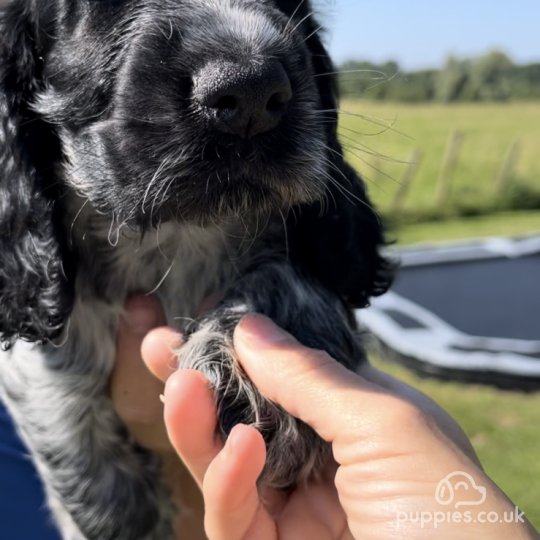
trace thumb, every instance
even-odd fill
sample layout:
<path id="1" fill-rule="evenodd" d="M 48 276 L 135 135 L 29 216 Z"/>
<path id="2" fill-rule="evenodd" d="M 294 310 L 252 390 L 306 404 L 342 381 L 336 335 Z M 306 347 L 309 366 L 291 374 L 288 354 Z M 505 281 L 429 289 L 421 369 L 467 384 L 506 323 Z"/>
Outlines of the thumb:
<path id="1" fill-rule="evenodd" d="M 323 351 L 315 350 L 304 346 L 293 337 L 262 315 L 251 314 L 244 317 L 237 326 L 234 336 L 234 346 L 240 362 L 249 377 L 265 397 L 280 405 L 291 414 L 308 424 L 325 440 L 332 442 L 341 436 L 352 428 L 359 428 L 359 422 L 370 422 L 370 414 L 379 408 L 381 394 L 387 394 L 380 388 L 370 383 L 358 375 L 348 370 Z"/>

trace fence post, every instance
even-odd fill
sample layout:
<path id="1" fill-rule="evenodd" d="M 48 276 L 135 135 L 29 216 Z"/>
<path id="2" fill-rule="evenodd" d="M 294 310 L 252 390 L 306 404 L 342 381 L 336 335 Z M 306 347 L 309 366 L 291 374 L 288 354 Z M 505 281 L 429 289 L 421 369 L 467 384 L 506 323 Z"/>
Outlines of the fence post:
<path id="1" fill-rule="evenodd" d="M 447 201 L 450 195 L 452 176 L 458 162 L 464 136 L 462 132 L 457 130 L 453 130 L 449 138 L 438 180 L 435 198 L 435 204 L 438 206 Z"/>
<path id="2" fill-rule="evenodd" d="M 516 138 L 509 147 L 503 159 L 501 167 L 495 179 L 493 187 L 493 191 L 495 195 L 501 194 L 508 184 L 516 168 L 521 148 L 521 142 L 519 138 Z"/>
<path id="3" fill-rule="evenodd" d="M 409 191 L 413 181 L 417 173 L 423 157 L 423 152 L 418 148 L 414 148 L 408 160 L 408 164 L 399 182 L 398 187 L 391 205 L 391 211 L 394 213 L 399 213 L 402 209 L 404 205 L 406 197 Z"/>

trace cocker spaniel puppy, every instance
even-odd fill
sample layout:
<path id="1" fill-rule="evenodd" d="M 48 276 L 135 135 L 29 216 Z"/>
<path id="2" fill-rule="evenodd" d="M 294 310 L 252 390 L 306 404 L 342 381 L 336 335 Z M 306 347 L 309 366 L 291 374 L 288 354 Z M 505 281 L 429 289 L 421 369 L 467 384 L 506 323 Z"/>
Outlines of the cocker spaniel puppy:
<path id="1" fill-rule="evenodd" d="M 245 312 L 265 313 L 308 346 L 323 349 L 353 370 L 363 358 L 351 310 L 366 305 L 370 296 L 384 293 L 390 281 L 390 264 L 378 253 L 383 241 L 379 220 L 371 207 L 362 182 L 345 162 L 337 139 L 336 82 L 308 0 L 10 0 L 0 13 L 0 328 L 1 335 L 0 374 L 2 393 L 44 481 L 49 503 L 65 540 L 166 540 L 172 538 L 170 501 L 160 481 L 157 459 L 135 444 L 115 413 L 108 392 L 118 318 L 127 295 L 134 292 L 157 293 L 172 325 L 192 320 L 185 330 L 189 340 L 179 353 L 179 366 L 200 369 L 214 386 L 222 437 L 238 422 L 257 425 L 268 445 L 268 461 L 260 482 L 285 489 L 310 476 L 328 457 L 329 447 L 306 426 L 260 396 L 238 366 L 231 343 L 232 330 Z M 223 302 L 203 317 L 192 319 L 203 297 L 225 291 Z"/>

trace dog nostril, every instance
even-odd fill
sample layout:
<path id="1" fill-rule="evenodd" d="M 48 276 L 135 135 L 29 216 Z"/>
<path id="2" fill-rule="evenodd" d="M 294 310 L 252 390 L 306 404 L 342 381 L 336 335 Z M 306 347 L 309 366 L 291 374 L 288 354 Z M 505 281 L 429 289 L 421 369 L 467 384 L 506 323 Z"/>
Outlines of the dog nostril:
<path id="1" fill-rule="evenodd" d="M 239 105 L 238 98 L 232 95 L 227 95 L 218 99 L 211 107 L 219 111 L 224 112 L 234 111 L 238 109 Z"/>

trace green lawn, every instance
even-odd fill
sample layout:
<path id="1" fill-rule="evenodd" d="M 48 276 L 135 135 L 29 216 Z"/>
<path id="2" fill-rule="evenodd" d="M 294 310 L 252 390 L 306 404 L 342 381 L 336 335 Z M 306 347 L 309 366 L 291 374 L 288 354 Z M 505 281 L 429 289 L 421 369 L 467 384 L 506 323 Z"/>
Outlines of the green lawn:
<path id="1" fill-rule="evenodd" d="M 343 112 L 340 117 L 340 134 L 349 158 L 366 179 L 372 196 L 379 208 L 388 209 L 398 188 L 414 148 L 419 148 L 423 154 L 418 171 L 405 202 L 405 210 L 432 209 L 438 179 L 448 139 L 453 130 L 461 131 L 464 136 L 462 148 L 454 174 L 450 196 L 438 210 L 443 211 L 444 207 L 458 201 L 463 204 L 483 206 L 492 194 L 493 186 L 505 156 L 513 141 L 519 139 L 519 151 L 513 179 L 526 186 L 540 187 L 540 103 L 492 104 L 464 104 L 450 105 L 428 104 L 415 105 L 371 102 L 367 101 L 345 101 L 341 108 Z"/>
<path id="2" fill-rule="evenodd" d="M 483 216 L 455 219 L 433 222 L 428 222 L 404 225 L 389 231 L 389 237 L 402 245 L 420 243 L 448 242 L 463 239 L 478 238 L 490 236 L 517 236 L 535 233 L 540 234 L 540 210 L 538 211 L 504 212 Z"/>
<path id="3" fill-rule="evenodd" d="M 507 151 L 514 140 L 520 139 L 520 152 L 513 179 L 523 185 L 540 189 L 540 104 L 508 104 L 413 105 L 357 101 L 344 103 L 342 109 L 353 114 L 342 114 L 340 118 L 341 135 L 349 158 L 366 180 L 372 197 L 379 208 L 388 213 L 413 150 L 418 147 L 424 156 L 405 202 L 405 210 L 412 212 L 426 209 L 444 214 L 446 207 L 457 202 L 481 206 L 493 196 L 493 185 Z M 376 360 L 378 366 L 429 395 L 456 418 L 471 439 L 487 472 L 526 513 L 529 519 L 540 529 L 540 393 L 526 394 L 469 384 L 446 382 L 418 377 L 401 366 Z M 411 222 L 389 232 L 390 236 L 400 244 L 429 243 L 495 235 L 520 235 L 540 232 L 540 210 L 533 211 L 503 212 L 483 216 L 428 222 Z M 463 147 L 455 171 L 450 195 L 438 209 L 434 204 L 436 185 L 449 135 L 454 129 L 464 133 Z"/>

